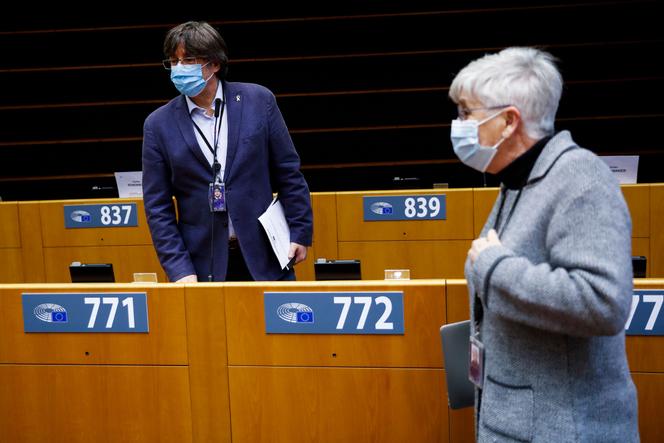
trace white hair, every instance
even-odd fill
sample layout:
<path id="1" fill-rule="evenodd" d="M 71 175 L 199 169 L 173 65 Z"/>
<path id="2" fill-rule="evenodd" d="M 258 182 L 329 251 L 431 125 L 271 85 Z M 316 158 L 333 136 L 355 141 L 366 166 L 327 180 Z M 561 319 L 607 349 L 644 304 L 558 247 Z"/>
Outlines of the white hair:
<path id="1" fill-rule="evenodd" d="M 466 98 L 477 100 L 487 107 L 512 105 L 519 109 L 524 128 L 529 137 L 536 139 L 553 134 L 555 117 L 562 91 L 562 77 L 555 65 L 555 59 L 551 54 L 534 48 L 522 47 L 511 47 L 494 54 L 486 55 L 470 63 L 459 72 L 450 86 L 449 96 L 457 104 L 463 93 Z"/>

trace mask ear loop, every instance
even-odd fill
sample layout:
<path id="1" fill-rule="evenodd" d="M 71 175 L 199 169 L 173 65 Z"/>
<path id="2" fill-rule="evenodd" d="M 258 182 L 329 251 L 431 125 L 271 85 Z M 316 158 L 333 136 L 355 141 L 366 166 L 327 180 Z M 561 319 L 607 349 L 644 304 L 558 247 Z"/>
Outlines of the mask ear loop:
<path id="1" fill-rule="evenodd" d="M 215 72 L 214 72 L 206 79 L 205 80 L 206 84 L 215 74 Z M 211 63 L 209 61 L 203 65 L 201 65 L 201 75 L 202 73 L 203 68 L 209 64 Z"/>

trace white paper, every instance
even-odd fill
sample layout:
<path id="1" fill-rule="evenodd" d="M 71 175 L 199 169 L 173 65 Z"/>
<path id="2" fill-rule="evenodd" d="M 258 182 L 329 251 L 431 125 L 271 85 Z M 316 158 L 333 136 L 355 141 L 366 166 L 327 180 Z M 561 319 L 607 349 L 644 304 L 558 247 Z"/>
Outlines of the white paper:
<path id="1" fill-rule="evenodd" d="M 639 155 L 634 156 L 600 156 L 601 159 L 609 166 L 611 170 L 616 176 L 621 184 L 637 184 L 637 178 Z"/>
<path id="2" fill-rule="evenodd" d="M 289 261 L 288 254 L 290 250 L 290 232 L 281 203 L 275 198 L 267 209 L 258 219 L 262 225 L 266 232 L 274 252 L 279 262 L 282 269 L 285 269 Z"/>
<path id="3" fill-rule="evenodd" d="M 142 171 L 132 171 L 128 172 L 114 172 L 119 196 L 119 198 L 141 197 L 143 196 L 142 187 Z"/>

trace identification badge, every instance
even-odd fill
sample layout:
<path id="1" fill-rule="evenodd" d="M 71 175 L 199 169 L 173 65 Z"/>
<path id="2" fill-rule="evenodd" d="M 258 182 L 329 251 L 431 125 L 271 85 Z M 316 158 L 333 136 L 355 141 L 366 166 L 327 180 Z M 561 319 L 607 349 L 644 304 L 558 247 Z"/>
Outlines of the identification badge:
<path id="1" fill-rule="evenodd" d="M 210 183 L 208 197 L 210 209 L 211 212 L 222 212 L 226 210 L 225 203 L 225 187 L 224 183 Z"/>
<path id="2" fill-rule="evenodd" d="M 481 389 L 483 384 L 484 348 L 483 344 L 478 339 L 471 335 L 469 345 L 470 346 L 469 353 L 469 372 L 468 376 L 470 381 L 476 386 Z"/>

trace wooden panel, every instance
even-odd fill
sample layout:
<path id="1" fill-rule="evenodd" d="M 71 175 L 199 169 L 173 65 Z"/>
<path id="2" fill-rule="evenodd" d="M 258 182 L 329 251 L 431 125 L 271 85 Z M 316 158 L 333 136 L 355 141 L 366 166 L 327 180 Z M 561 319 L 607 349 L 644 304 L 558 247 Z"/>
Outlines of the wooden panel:
<path id="1" fill-rule="evenodd" d="M 636 372 L 664 372 L 664 352 L 660 352 L 664 347 L 664 336 L 628 336 L 626 339 L 626 349 L 630 370 Z M 664 280 L 650 279 L 635 279 L 635 288 L 640 289 L 664 289 Z"/>
<path id="2" fill-rule="evenodd" d="M 459 409 L 455 410 L 449 409 L 449 428 L 450 442 L 459 443 L 475 443 L 475 434 L 474 407 L 469 407 L 467 408 Z"/>
<path id="3" fill-rule="evenodd" d="M 472 230 L 473 215 L 472 198 L 472 190 L 464 189 L 385 191 L 374 191 L 341 193 L 337 195 L 338 232 L 339 241 L 399 240 L 434 240 L 457 239 L 471 239 L 473 235 Z M 446 194 L 446 220 L 367 222 L 363 221 L 363 196 L 425 195 Z"/>
<path id="4" fill-rule="evenodd" d="M 478 237 L 484 225 L 499 194 L 499 188 L 475 188 L 473 191 L 473 228 L 474 238 Z"/>
<path id="5" fill-rule="evenodd" d="M 335 259 L 339 258 L 337 248 L 337 220 L 338 216 L 337 211 L 337 198 L 335 193 L 312 193 L 312 204 L 314 219 L 314 243 L 316 247 L 316 254 L 314 258 L 318 258 Z"/>
<path id="6" fill-rule="evenodd" d="M 39 206 L 39 202 L 20 202 L 18 206 L 22 248 L 23 279 L 15 282 L 38 283 L 46 282 L 45 275 L 41 221 Z"/>
<path id="7" fill-rule="evenodd" d="M 637 185 L 621 185 L 621 189 L 630 212 L 632 221 L 632 237 L 650 237 L 650 185 L 635 184 Z"/>
<path id="8" fill-rule="evenodd" d="M 124 285 L 81 284 L 77 285 L 8 285 L 0 287 L 0 312 L 7 313 L 0 325 L 0 363 L 81 364 L 177 364 L 182 365 L 187 363 L 185 314 L 184 307 L 184 291 L 181 286 L 169 285 L 158 286 Z M 106 294 L 129 292 L 147 292 L 149 333 L 24 333 L 21 294 L 39 292 L 102 292 Z"/>
<path id="9" fill-rule="evenodd" d="M 191 405 L 194 442 L 231 442 L 230 409 L 228 393 L 228 377 L 223 288 L 217 285 L 196 286 L 188 285 L 185 289 L 185 296 L 187 327 L 187 342 L 189 362 L 189 375 L 191 391 Z"/>
<path id="10" fill-rule="evenodd" d="M 465 280 L 447 280 L 446 291 L 447 323 L 453 323 L 470 319 L 469 308 L 469 299 L 467 286 Z"/>
<path id="11" fill-rule="evenodd" d="M 232 417 L 233 443 L 281 442 L 316 443 L 350 442 L 357 443 L 371 442 L 398 443 L 406 442 L 435 443 L 448 442 L 448 426 L 444 374 L 442 370 L 420 370 L 357 368 L 294 368 L 230 367 L 230 393 L 233 412 Z"/>
<path id="12" fill-rule="evenodd" d="M 159 282 L 167 282 L 167 278 L 159 262 L 155 251 L 152 245 L 136 245 L 134 246 L 110 246 L 88 247 L 66 247 L 44 248 L 44 255 L 46 279 L 50 283 L 70 283 L 69 264 L 74 261 L 89 263 L 113 263 L 115 279 L 118 282 L 133 282 L 133 272 L 156 272 Z"/>
<path id="13" fill-rule="evenodd" d="M 638 396 L 639 426 L 640 438 L 642 443 L 654 443 L 661 442 L 664 434 L 664 422 L 661 418 L 662 404 L 662 400 L 664 397 L 664 374 L 655 374 L 633 373 L 632 377 L 637 389 Z"/>
<path id="14" fill-rule="evenodd" d="M 151 239 L 148 228 L 142 199 L 100 199 L 98 200 L 75 200 L 40 202 L 40 208 L 43 240 L 46 247 L 61 246 L 92 246 L 115 245 L 152 245 Z M 64 205 L 103 204 L 117 204 L 136 203 L 138 227 L 85 228 L 65 229 L 64 224 Z"/>
<path id="15" fill-rule="evenodd" d="M 653 228 L 651 232 L 650 257 L 648 256 L 649 276 L 655 278 L 664 278 L 664 229 L 661 228 L 664 224 L 664 184 L 653 184 L 651 187 L 651 201 L 650 205 L 651 211 L 650 213 L 651 219 L 650 223 Z"/>
<path id="16" fill-rule="evenodd" d="M 440 278 L 463 278 L 463 268 L 468 250 L 471 246 L 472 240 L 443 240 L 439 241 L 403 241 L 339 242 L 339 257 L 345 259 L 361 259 L 362 279 L 369 280 L 384 280 L 384 269 L 410 269 L 412 279 Z"/>
<path id="17" fill-rule="evenodd" d="M 230 365 L 282 365 L 418 367 L 442 368 L 442 353 L 440 344 L 439 327 L 445 322 L 445 287 L 443 281 L 424 281 L 414 282 L 337 282 L 333 283 L 311 282 L 302 282 L 298 284 L 276 283 L 266 285 L 257 283 L 225 285 L 228 360 Z M 329 292 L 352 291 L 400 291 L 404 291 L 404 335 L 320 335 L 266 334 L 263 314 L 264 308 L 263 291 L 270 291 L 312 291 Z"/>
<path id="18" fill-rule="evenodd" d="M 21 249 L 17 248 L 0 248 L 0 283 L 16 283 L 23 282 L 24 278 L 22 262 Z"/>
<path id="19" fill-rule="evenodd" d="M 187 369 L 183 367 L 129 367 L 0 365 L 0 428 L 2 432 L 2 441 L 27 443 L 148 442 L 192 442 L 191 412 L 189 399 Z"/>
<path id="20" fill-rule="evenodd" d="M 295 267 L 296 281 L 311 281 L 315 280 L 314 267 L 316 245 L 315 244 L 308 248 L 307 254 L 307 258 L 303 261 L 297 264 Z"/>
<path id="21" fill-rule="evenodd" d="M 16 248 L 21 247 L 18 217 L 18 205 L 14 202 L 12 203 L 0 202 L 0 248 Z"/>

